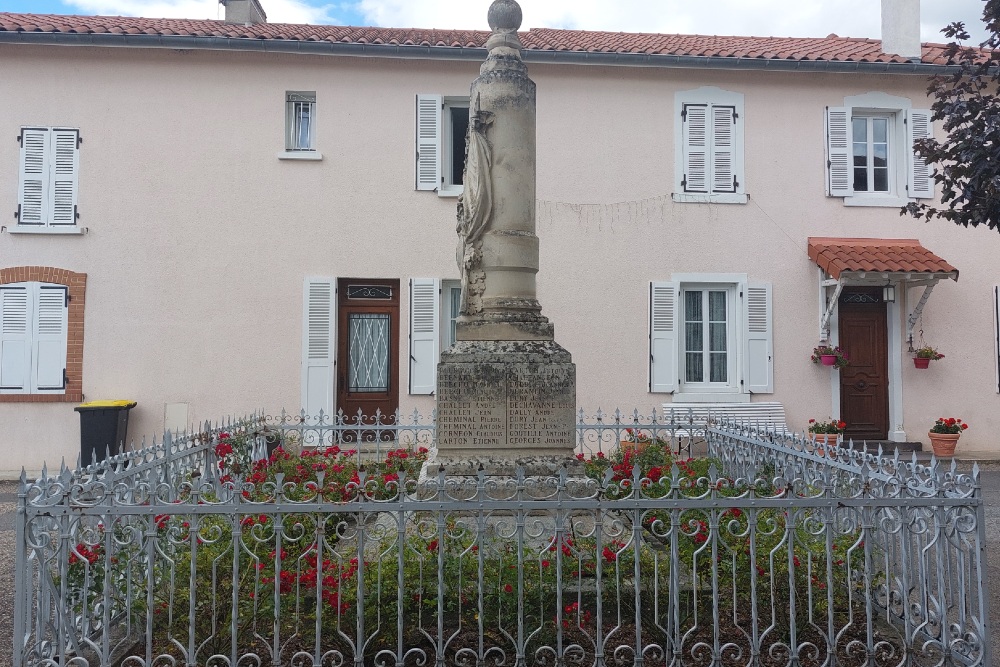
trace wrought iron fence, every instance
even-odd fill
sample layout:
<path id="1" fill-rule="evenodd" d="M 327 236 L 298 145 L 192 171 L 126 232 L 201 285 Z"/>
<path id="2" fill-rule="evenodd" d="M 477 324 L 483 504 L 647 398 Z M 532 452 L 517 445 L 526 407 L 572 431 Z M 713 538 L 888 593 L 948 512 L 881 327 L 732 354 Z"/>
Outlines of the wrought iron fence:
<path id="1" fill-rule="evenodd" d="M 437 666 L 618 665 L 990 665 L 984 590 L 983 513 L 977 469 L 970 473 L 835 448 L 726 423 L 704 429 L 714 458 L 689 461 L 659 446 L 607 449 L 599 438 L 584 477 L 528 478 L 419 478 L 421 447 L 388 449 L 384 461 L 359 461 L 339 445 L 307 449 L 297 456 L 278 452 L 255 464 L 250 449 L 266 445 L 266 420 L 252 416 L 78 471 L 63 470 L 20 485 L 16 553 L 14 665 L 160 665 Z"/>

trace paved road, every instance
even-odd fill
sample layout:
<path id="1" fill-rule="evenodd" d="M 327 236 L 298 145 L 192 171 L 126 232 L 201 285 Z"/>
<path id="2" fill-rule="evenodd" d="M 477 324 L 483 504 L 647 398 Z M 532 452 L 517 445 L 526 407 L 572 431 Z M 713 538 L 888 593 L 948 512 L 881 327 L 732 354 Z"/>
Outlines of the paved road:
<path id="1" fill-rule="evenodd" d="M 16 482 L 0 482 L 0 667 L 10 667 L 12 651 L 13 573 L 14 559 L 13 549 L 16 496 Z M 991 627 L 1000 629 L 1000 467 L 993 466 L 982 474 L 984 495 L 987 538 L 987 555 L 989 571 L 988 585 L 991 613 Z M 1000 656 L 1000 636 L 996 631 L 988 633 L 993 640 L 993 656 Z"/>

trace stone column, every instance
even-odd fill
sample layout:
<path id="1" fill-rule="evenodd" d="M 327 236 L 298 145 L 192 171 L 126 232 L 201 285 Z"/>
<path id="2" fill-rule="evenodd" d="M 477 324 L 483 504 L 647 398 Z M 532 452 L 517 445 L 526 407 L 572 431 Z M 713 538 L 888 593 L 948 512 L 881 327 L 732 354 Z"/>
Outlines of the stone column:
<path id="1" fill-rule="evenodd" d="M 521 9 L 515 0 L 496 0 L 489 10 L 489 21 L 493 34 L 486 44 L 489 54 L 470 90 L 470 132 L 464 194 L 459 210 L 459 228 L 464 294 L 462 314 L 457 323 L 457 340 L 553 340 L 553 327 L 542 314 L 536 295 L 536 277 L 539 267 L 539 248 L 535 225 L 536 185 L 536 88 L 521 57 L 522 46 L 516 32 L 521 23 Z"/>
<path id="2" fill-rule="evenodd" d="M 568 352 L 555 342 L 553 325 L 542 315 L 536 292 L 536 276 L 539 270 L 539 242 L 535 228 L 536 174 L 536 88 L 521 57 L 522 46 L 517 35 L 522 15 L 517 0 L 494 0 L 488 16 L 492 34 L 486 45 L 489 54 L 470 90 L 470 120 L 464 190 L 458 209 L 459 260 L 463 281 L 462 311 L 457 324 L 457 344 L 442 353 L 438 371 L 438 411 L 436 453 L 427 468 L 442 466 L 451 474 L 474 474 L 481 465 L 489 474 L 508 475 L 520 467 L 529 475 L 550 475 L 563 466 L 575 467 L 576 426 L 575 367 Z"/>

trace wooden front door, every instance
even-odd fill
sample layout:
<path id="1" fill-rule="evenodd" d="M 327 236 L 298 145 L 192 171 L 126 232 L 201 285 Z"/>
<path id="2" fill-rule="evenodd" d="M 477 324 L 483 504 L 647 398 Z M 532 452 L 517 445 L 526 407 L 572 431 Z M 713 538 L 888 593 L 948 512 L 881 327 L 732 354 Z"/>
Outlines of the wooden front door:
<path id="1" fill-rule="evenodd" d="M 839 303 L 839 345 L 849 356 L 849 365 L 840 371 L 841 419 L 847 423 L 845 440 L 884 440 L 888 437 L 889 416 L 887 321 L 887 310 L 882 298 L 881 288 L 846 288 L 842 294 Z"/>
<path id="2" fill-rule="evenodd" d="M 399 404 L 399 280 L 386 280 L 339 279 L 338 289 L 337 407 L 342 409 L 349 424 L 355 424 L 359 409 L 365 417 L 365 423 L 372 423 L 377 411 L 381 411 L 383 424 L 391 418 Z"/>

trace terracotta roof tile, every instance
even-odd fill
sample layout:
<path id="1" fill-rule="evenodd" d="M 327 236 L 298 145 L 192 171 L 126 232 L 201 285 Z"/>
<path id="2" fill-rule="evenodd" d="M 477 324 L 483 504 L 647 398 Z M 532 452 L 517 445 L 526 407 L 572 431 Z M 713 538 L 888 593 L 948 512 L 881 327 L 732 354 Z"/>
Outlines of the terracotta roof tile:
<path id="1" fill-rule="evenodd" d="M 929 274 L 946 274 L 957 281 L 959 272 L 955 267 L 923 246 L 915 239 L 830 238 L 808 238 L 808 257 L 836 280 L 845 272 L 902 273 Z"/>
<path id="2" fill-rule="evenodd" d="M 521 32 L 521 38 L 527 50 L 645 54 L 812 61 L 907 63 L 907 58 L 881 52 L 881 40 L 836 37 L 807 38 L 751 37 L 605 32 L 542 28 Z M 290 41 L 327 41 L 344 43 L 410 45 L 456 47 L 482 47 L 490 34 L 486 31 L 418 29 L 278 24 L 258 24 L 249 29 L 215 20 L 157 19 L 130 17 L 42 15 L 0 12 L 0 32 L 95 33 L 234 37 L 232 38 Z M 943 44 L 923 44 L 922 63 L 927 64 L 947 65 Z"/>

